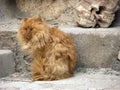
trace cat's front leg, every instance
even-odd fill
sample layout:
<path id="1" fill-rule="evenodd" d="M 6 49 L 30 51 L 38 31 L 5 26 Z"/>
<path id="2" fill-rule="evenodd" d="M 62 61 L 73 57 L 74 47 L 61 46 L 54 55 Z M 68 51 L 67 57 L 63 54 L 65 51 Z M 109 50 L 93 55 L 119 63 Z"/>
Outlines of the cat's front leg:
<path id="1" fill-rule="evenodd" d="M 48 80 L 49 76 L 47 71 L 46 73 L 47 64 L 46 59 L 44 59 L 40 57 L 39 57 L 35 59 L 34 59 L 31 66 L 32 66 L 33 74 L 32 73 L 32 78 L 34 81 L 41 80 Z"/>

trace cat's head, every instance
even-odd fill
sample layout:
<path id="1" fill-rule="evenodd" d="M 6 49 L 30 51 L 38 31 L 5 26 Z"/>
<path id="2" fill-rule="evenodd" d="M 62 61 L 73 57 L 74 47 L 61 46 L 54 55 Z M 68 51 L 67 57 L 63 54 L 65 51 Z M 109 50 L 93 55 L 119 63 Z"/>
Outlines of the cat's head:
<path id="1" fill-rule="evenodd" d="M 30 41 L 37 33 L 48 33 L 48 31 L 49 27 L 41 17 L 36 17 L 32 18 L 25 18 L 22 23 L 18 32 L 18 39 L 20 35 L 22 39 L 23 40 L 26 42 Z"/>

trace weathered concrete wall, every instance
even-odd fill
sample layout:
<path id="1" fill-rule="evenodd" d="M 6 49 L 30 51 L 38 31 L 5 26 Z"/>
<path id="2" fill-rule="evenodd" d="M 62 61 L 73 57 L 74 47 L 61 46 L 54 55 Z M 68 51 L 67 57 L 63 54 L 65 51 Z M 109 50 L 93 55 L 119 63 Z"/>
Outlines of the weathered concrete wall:
<path id="1" fill-rule="evenodd" d="M 24 12 L 22 12 L 17 8 L 16 4 L 16 0 L 0 0 L 0 21 L 3 22 L 8 21 L 12 19 L 17 19 L 18 17 L 18 19 L 22 17 L 23 18 L 27 16 L 28 16 L 28 14 Z"/>
<path id="2" fill-rule="evenodd" d="M 119 1 L 119 9 L 116 13 L 116 18 L 113 22 L 112 26 L 120 26 L 120 0 Z"/>
<path id="3" fill-rule="evenodd" d="M 81 67 L 96 68 L 112 68 L 116 70 L 120 70 L 120 63 L 117 59 L 118 52 L 120 48 L 120 30 L 119 32 L 120 27 L 116 28 L 102 29 L 92 29 L 74 28 L 60 28 L 64 31 L 71 34 L 74 39 L 76 45 L 77 59 L 77 67 Z M 0 49 L 11 49 L 14 53 L 15 60 L 16 66 L 16 71 L 29 71 L 29 68 L 31 60 L 29 56 L 24 53 L 20 51 L 20 49 L 19 45 L 16 40 L 16 32 L 7 32 L 4 31 L 0 32 L 0 41 L 1 41 L 0 45 Z"/>
<path id="4" fill-rule="evenodd" d="M 14 1 L 16 0 L 0 0 L 0 21 L 5 21 L 15 17 L 16 10 L 15 3 Z"/>

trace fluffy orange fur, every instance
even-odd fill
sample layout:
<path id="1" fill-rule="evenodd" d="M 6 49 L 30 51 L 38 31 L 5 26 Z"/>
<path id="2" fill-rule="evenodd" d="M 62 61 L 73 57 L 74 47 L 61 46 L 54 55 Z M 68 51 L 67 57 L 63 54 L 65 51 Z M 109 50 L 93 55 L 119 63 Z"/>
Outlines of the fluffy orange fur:
<path id="1" fill-rule="evenodd" d="M 32 77 L 33 80 L 56 80 L 71 77 L 73 74 L 76 63 L 76 58 L 75 47 L 72 38 L 67 34 L 61 31 L 56 28 L 48 26 L 44 20 L 40 17 L 36 17 L 32 18 L 25 18 L 23 21 L 17 34 L 17 37 L 19 41 L 22 45 L 22 49 L 27 51 L 32 57 L 33 59 L 31 67 L 33 72 Z"/>

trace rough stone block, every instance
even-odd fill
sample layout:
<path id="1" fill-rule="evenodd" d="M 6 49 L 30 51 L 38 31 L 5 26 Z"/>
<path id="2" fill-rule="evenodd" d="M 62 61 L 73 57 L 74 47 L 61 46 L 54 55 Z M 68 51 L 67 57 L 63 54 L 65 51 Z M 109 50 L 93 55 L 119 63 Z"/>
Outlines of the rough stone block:
<path id="1" fill-rule="evenodd" d="M 15 72 L 15 64 L 13 54 L 10 50 L 0 50 L 0 77 L 2 77 L 6 76 Z"/>

